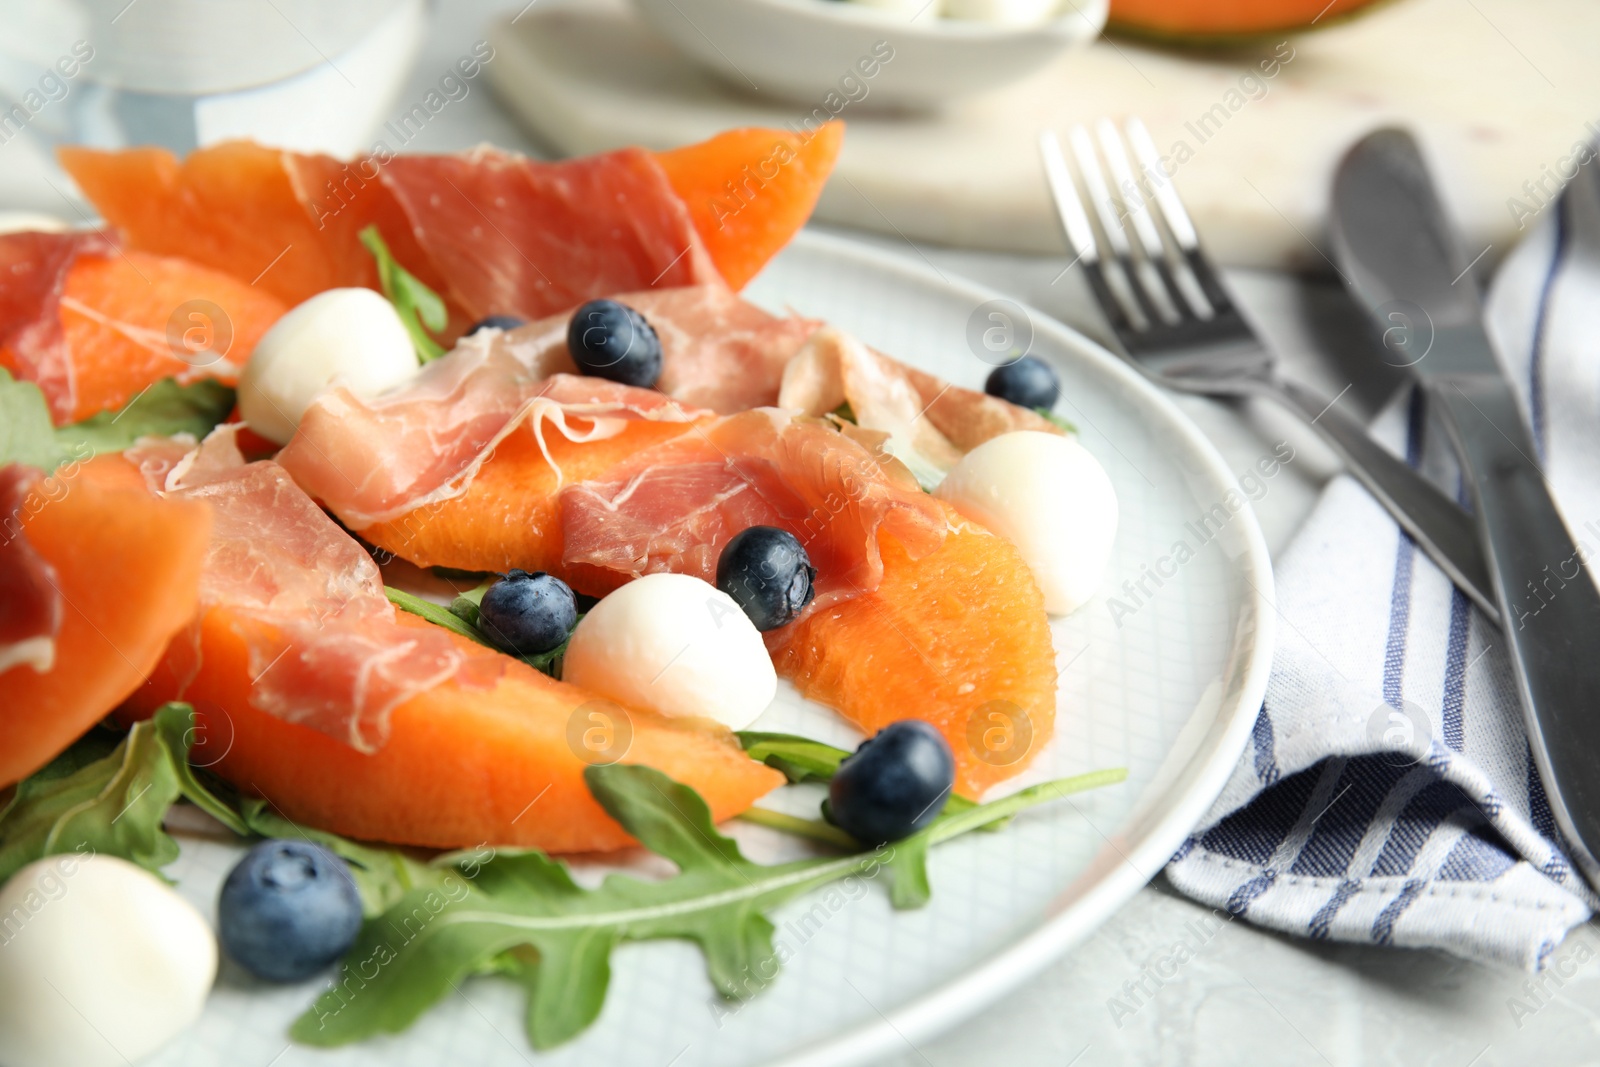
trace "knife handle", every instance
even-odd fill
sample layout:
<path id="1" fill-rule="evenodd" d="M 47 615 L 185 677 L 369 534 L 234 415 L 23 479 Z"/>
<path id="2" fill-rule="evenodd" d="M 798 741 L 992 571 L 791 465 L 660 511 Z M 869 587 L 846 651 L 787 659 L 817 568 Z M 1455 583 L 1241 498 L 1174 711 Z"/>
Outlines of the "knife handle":
<path id="1" fill-rule="evenodd" d="M 1365 426 L 1311 389 L 1289 380 L 1275 380 L 1271 395 L 1301 415 L 1335 451 L 1349 470 L 1448 577 L 1482 609 L 1491 621 L 1499 622 L 1499 610 L 1473 517 L 1419 473 L 1375 441 Z"/>
<path id="2" fill-rule="evenodd" d="M 1600 595 L 1584 559 L 1591 551 L 1577 547 L 1551 495 L 1511 389 L 1499 375 L 1461 375 L 1429 381 L 1429 394 L 1438 401 L 1467 468 L 1476 498 L 1478 522 L 1502 608 L 1503 627 L 1524 709 L 1531 745 L 1546 784 L 1557 823 L 1592 881 L 1600 865 L 1600 718 L 1595 715 L 1600 699 Z"/>

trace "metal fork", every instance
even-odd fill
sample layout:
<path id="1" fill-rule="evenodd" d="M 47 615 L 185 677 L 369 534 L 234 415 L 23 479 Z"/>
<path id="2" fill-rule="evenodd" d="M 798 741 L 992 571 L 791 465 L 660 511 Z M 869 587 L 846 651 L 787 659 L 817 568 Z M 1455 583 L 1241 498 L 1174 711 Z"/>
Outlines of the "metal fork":
<path id="1" fill-rule="evenodd" d="M 1159 156 L 1144 124 L 1135 118 L 1125 121 L 1126 138 L 1108 118 L 1096 123 L 1096 137 L 1115 186 L 1108 182 L 1087 129 L 1078 125 L 1068 134 L 1074 156 L 1100 227 L 1097 235 L 1075 185 L 1060 143 L 1053 131 L 1041 134 L 1040 145 L 1047 178 L 1071 252 L 1083 266 L 1094 296 L 1129 359 L 1154 380 L 1176 390 L 1209 396 L 1270 398 L 1296 414 L 1321 435 L 1350 471 L 1441 568 L 1492 620 L 1500 617 L 1472 517 L 1419 473 L 1374 441 L 1360 422 L 1337 409 L 1336 402 L 1277 374 L 1277 359 L 1238 311 L 1200 245 L 1193 223 L 1159 161 Z M 1130 144 L 1155 206 L 1153 212 L 1135 176 L 1127 149 Z"/>

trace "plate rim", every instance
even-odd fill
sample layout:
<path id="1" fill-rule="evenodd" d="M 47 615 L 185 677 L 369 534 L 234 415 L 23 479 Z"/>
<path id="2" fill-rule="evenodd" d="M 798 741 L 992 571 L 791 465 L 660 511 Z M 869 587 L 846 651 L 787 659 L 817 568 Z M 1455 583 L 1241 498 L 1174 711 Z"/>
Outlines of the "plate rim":
<path id="1" fill-rule="evenodd" d="M 1240 760 L 1265 695 L 1276 640 L 1272 560 L 1253 507 L 1247 500 L 1235 517 L 1245 549 L 1237 561 L 1250 589 L 1242 598 L 1242 607 L 1254 614 L 1252 631 L 1239 624 L 1231 650 L 1245 644 L 1248 657 L 1234 705 L 1218 710 L 1209 751 L 1199 749 L 1182 770 L 1201 764 L 1187 787 L 1145 833 L 1143 839 L 1116 864 L 1070 904 L 957 977 L 888 1010 L 874 1009 L 879 1017 L 767 1060 L 768 1067 L 849 1067 L 876 1059 L 952 1029 L 1067 954 L 1154 878 L 1140 873 L 1143 868 L 1159 873 L 1219 796 Z M 1222 487 L 1233 487 L 1237 479 L 1214 444 L 1175 402 L 1124 360 L 1078 330 L 1021 299 L 970 278 L 842 234 L 821 231 L 809 225 L 797 234 L 790 247 L 809 247 L 936 290 L 965 291 L 982 300 L 1008 300 L 1025 310 L 1036 333 L 1054 334 L 1073 353 L 1153 404 L 1184 443 L 1199 473 Z M 1053 899 L 1058 902 L 1073 893 L 1070 886 Z M 1094 862 L 1078 879 L 1094 874 Z"/>

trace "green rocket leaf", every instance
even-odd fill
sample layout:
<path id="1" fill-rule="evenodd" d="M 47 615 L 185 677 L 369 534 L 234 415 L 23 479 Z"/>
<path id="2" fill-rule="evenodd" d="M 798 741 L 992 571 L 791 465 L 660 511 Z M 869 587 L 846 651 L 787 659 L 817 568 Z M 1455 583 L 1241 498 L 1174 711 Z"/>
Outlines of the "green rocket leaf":
<path id="1" fill-rule="evenodd" d="M 510 976 L 528 991 L 527 1029 L 534 1048 L 547 1049 L 575 1037 L 598 1016 L 609 984 L 611 950 L 624 941 L 666 938 L 691 940 L 702 948 L 711 982 L 724 997 L 743 999 L 758 993 L 777 974 L 778 962 L 768 911 L 808 891 L 852 875 L 870 878 L 888 867 L 896 880 L 919 869 L 929 846 L 1067 793 L 1123 780 L 1125 771 L 1102 772 L 1033 787 L 996 802 L 945 815 L 914 837 L 876 850 L 769 866 L 754 863 L 712 825 L 709 809 L 693 790 L 648 767 L 617 764 L 586 769 L 588 788 L 605 809 L 647 848 L 673 861 L 679 873 L 660 882 L 613 873 L 594 891 L 575 884 L 565 866 L 535 851 L 500 854 L 463 868 L 439 886 L 408 892 L 387 912 L 367 923 L 330 988 L 291 1028 L 295 1040 L 329 1048 L 383 1033 L 399 1033 L 470 975 L 496 972 Z M 907 900 L 926 899 L 926 873 L 903 894 Z"/>
<path id="2" fill-rule="evenodd" d="M 377 226 L 373 223 L 359 232 L 359 239 L 375 259 L 382 293 L 394 306 L 411 338 L 420 362 L 426 363 L 445 355 L 445 349 L 428 334 L 442 332 L 448 324 L 448 311 L 442 298 L 397 262 L 384 241 Z"/>

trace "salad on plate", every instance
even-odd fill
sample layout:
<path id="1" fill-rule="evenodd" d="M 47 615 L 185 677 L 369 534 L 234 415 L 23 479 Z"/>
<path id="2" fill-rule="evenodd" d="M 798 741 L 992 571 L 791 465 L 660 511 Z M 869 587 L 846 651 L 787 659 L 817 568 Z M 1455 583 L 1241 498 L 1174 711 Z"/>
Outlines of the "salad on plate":
<path id="1" fill-rule="evenodd" d="M 120 1064 L 152 1053 L 198 1017 L 223 955 L 262 982 L 322 981 L 290 1037 L 326 1047 L 402 1030 L 466 978 L 492 974 L 527 991 L 526 1036 L 535 1049 L 570 1041 L 600 1014 L 617 944 L 662 937 L 695 941 L 719 994 L 747 999 L 779 973 L 769 909 L 843 877 L 882 872 L 896 908 L 928 900 L 928 847 L 1074 791 L 1120 781 L 1119 769 L 1006 790 L 1054 735 L 1058 676 L 1048 620 L 1090 600 L 1112 548 L 1118 506 L 1108 476 L 1054 410 L 1061 388 L 1050 365 L 1023 354 L 993 371 L 983 392 L 956 386 L 802 313 L 771 314 L 738 294 L 809 218 L 844 131 L 836 122 L 809 133 L 742 128 L 663 154 L 633 148 L 552 164 L 492 149 L 343 161 L 236 141 L 193 151 L 63 149 L 60 159 L 103 222 L 0 233 L 0 1064 Z M 191 811 L 252 845 L 223 881 L 212 926 L 161 878 L 180 850 L 167 825 Z M 855 752 L 760 726 L 782 680 L 866 737 Z M 673 870 L 582 884 L 560 858 L 643 847 Z M 757 864 L 717 827 L 737 817 L 804 840 L 803 859 Z M 813 818 L 759 803 L 773 791 L 809 781 L 828 790 Z"/>

